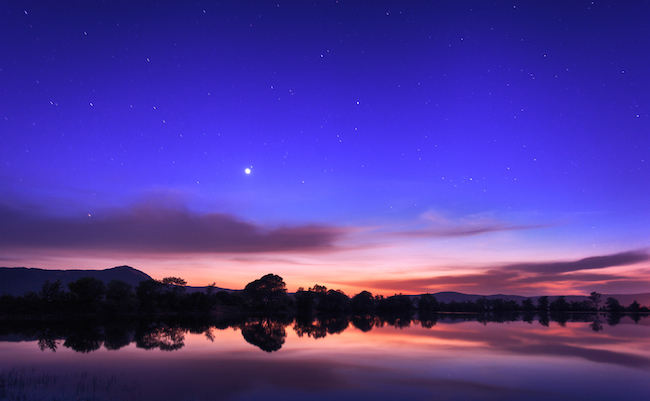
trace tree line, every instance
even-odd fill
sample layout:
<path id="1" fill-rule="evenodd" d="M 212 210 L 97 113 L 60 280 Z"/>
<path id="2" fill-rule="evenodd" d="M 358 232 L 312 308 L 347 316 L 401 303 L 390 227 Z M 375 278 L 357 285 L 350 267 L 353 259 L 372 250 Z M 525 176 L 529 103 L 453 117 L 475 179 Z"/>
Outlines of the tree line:
<path id="1" fill-rule="evenodd" d="M 313 315 L 328 316 L 398 316 L 411 318 L 416 314 L 423 316 L 439 313 L 497 314 L 515 312 L 545 314 L 551 313 L 574 312 L 649 313 L 650 309 L 635 301 L 626 307 L 613 297 L 607 298 L 601 308 L 601 294 L 592 292 L 588 300 L 567 302 L 562 295 L 551 301 L 545 296 L 538 298 L 536 303 L 530 298 L 519 303 L 513 300 L 481 298 L 475 301 L 447 302 L 438 301 L 435 296 L 429 294 L 413 297 L 400 294 L 386 297 L 363 291 L 351 297 L 339 290 L 333 290 L 317 284 L 307 289 L 301 287 L 293 294 L 288 294 L 282 277 L 272 274 L 268 274 L 248 284 L 241 292 L 216 291 L 214 282 L 203 291 L 187 292 L 186 281 L 177 277 L 167 277 L 161 280 L 144 280 L 135 287 L 120 280 L 113 280 L 106 284 L 98 279 L 87 277 L 68 283 L 67 290 L 60 280 L 44 283 L 39 293 L 29 292 L 21 296 L 0 295 L 0 315 L 104 315 L 209 314 L 219 316 L 270 316 L 285 315 L 309 316 Z"/>

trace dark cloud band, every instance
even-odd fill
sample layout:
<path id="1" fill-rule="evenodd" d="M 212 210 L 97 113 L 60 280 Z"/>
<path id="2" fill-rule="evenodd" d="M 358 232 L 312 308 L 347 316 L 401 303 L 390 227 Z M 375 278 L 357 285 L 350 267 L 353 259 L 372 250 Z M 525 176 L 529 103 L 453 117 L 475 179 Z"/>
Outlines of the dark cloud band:
<path id="1" fill-rule="evenodd" d="M 152 205 L 140 205 L 131 209 L 114 212 L 100 217 L 75 218 L 71 219 L 29 215 L 23 212 L 6 208 L 0 208 L 0 248 L 34 248 L 82 250 L 128 251 L 154 253 L 241 253 L 291 251 L 321 251 L 333 249 L 335 240 L 344 234 L 344 229 L 316 224 L 268 229 L 239 219 L 229 214 L 197 214 L 181 208 L 169 208 Z"/>

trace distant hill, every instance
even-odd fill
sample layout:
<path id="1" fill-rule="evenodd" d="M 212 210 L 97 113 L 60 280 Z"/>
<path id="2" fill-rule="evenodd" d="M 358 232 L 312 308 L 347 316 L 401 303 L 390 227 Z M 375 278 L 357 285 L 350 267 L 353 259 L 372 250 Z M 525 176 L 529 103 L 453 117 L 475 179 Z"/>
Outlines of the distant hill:
<path id="1" fill-rule="evenodd" d="M 206 291 L 208 287 L 206 286 L 202 287 L 190 286 L 186 286 L 186 292 L 188 293 L 201 292 L 206 292 Z M 231 293 L 235 293 L 243 291 L 241 290 L 235 290 L 218 287 L 215 286 L 213 290 L 216 294 L 216 292 L 225 291 Z"/>
<path id="2" fill-rule="evenodd" d="M 150 276 L 143 272 L 128 266 L 120 266 L 103 270 L 49 270 L 34 268 L 26 268 L 22 267 L 10 268 L 4 267 L 0 268 L 0 295 L 5 294 L 9 294 L 15 296 L 22 295 L 29 291 L 38 292 L 46 281 L 53 282 L 60 279 L 67 290 L 67 283 L 89 276 L 100 280 L 107 284 L 112 280 L 121 280 L 135 287 L 142 281 L 151 279 Z"/>
<path id="3" fill-rule="evenodd" d="M 602 294 L 600 306 L 604 306 L 605 302 L 608 297 L 612 297 L 618 300 L 621 305 L 628 306 L 636 300 L 641 306 L 650 306 L 650 293 L 642 293 L 638 294 Z M 469 301 L 475 301 L 484 297 L 484 295 L 466 294 L 455 292 L 439 292 L 432 295 L 439 301 L 447 303 L 454 301 L 458 302 Z M 521 304 L 522 301 L 529 298 L 536 304 L 540 296 L 524 297 L 526 296 L 511 295 L 496 294 L 485 296 L 487 299 L 495 299 L 500 298 L 506 300 L 513 300 Z M 573 301 L 579 302 L 588 300 L 588 296 L 574 295 L 566 295 L 565 300 L 569 303 Z M 549 296 L 549 303 L 558 298 L 558 296 Z"/>

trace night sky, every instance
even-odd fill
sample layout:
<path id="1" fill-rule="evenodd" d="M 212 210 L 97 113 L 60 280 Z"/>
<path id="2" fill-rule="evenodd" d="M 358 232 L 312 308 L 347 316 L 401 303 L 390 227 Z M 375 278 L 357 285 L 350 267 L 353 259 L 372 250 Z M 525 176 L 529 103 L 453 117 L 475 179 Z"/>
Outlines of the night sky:
<path id="1" fill-rule="evenodd" d="M 477 1 L 437 1 L 405 2 L 355 1 L 114 2 L 108 1 L 13 1 L 0 3 L 0 266 L 99 269 L 128 264 L 158 279 L 171 275 L 185 278 L 189 284 L 238 288 L 270 271 L 283 277 L 290 291 L 318 283 L 353 295 L 364 289 L 381 294 L 453 291 L 482 294 L 505 293 L 522 295 L 650 292 L 650 4 L 646 1 L 491 2 Z"/>

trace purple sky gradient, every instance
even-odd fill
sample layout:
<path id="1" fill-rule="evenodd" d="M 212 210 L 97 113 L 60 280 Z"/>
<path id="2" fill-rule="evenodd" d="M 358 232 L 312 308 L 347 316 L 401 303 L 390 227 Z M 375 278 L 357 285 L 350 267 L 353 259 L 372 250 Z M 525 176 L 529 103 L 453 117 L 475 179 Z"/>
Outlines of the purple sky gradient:
<path id="1" fill-rule="evenodd" d="M 290 287 L 349 283 L 345 290 L 354 292 L 372 281 L 378 290 L 405 291 L 436 283 L 453 291 L 466 284 L 479 293 L 492 290 L 500 276 L 507 275 L 509 292 L 532 293 L 553 288 L 581 293 L 596 280 L 601 290 L 650 291 L 646 278 L 650 237 L 650 56 L 649 4 L 601 1 L 484 3 L 475 1 L 391 2 L 341 1 L 315 2 L 63 2 L 17 1 L 0 4 L 0 190 L 1 196 L 0 259 L 17 266 L 95 268 L 129 264 L 159 278 L 166 275 L 183 276 L 194 285 L 242 286 L 270 270 L 284 277 Z M 592 275 L 610 274 L 598 282 Z"/>

